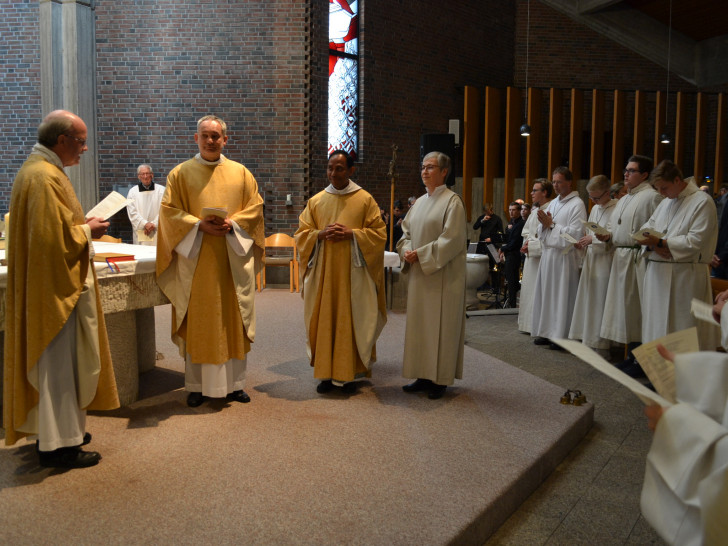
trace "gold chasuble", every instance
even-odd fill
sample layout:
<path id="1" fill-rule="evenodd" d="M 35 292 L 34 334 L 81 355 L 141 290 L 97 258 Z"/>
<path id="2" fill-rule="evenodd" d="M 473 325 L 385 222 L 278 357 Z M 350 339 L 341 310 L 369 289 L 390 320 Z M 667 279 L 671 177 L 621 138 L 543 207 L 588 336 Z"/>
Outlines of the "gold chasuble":
<path id="1" fill-rule="evenodd" d="M 350 182 L 349 188 L 359 188 L 348 193 L 331 193 L 325 190 L 312 197 L 300 217 L 300 226 L 295 235 L 303 280 L 304 318 L 307 331 L 307 344 L 315 378 L 343 383 L 371 374 L 370 365 L 376 358 L 375 343 L 386 321 L 383 262 L 386 230 L 378 205 L 369 193 Z M 353 229 L 354 239 L 336 242 L 318 240 L 318 234 L 323 228 L 336 222 Z"/>
<path id="2" fill-rule="evenodd" d="M 255 276 L 262 264 L 264 245 L 263 205 L 255 178 L 243 165 L 223 157 L 219 164 L 205 164 L 195 159 L 188 160 L 172 170 L 168 176 L 166 189 L 160 211 L 156 268 L 159 286 L 172 303 L 172 338 L 179 348 L 182 358 L 189 354 L 192 363 L 222 364 L 233 358 L 243 360 L 254 338 L 255 330 L 254 296 L 255 292 Z M 218 238 L 199 231 L 196 236 L 201 239 L 198 253 L 180 254 L 177 247 L 201 219 L 202 209 L 207 207 L 225 209 L 229 218 L 236 223 L 235 233 Z M 245 240 L 241 256 L 231 246 L 231 241 Z"/>
<path id="3" fill-rule="evenodd" d="M 33 152 L 23 165 L 17 175 L 12 189 L 6 254 L 8 262 L 4 362 L 4 423 L 6 445 L 12 445 L 20 438 L 37 432 L 39 392 L 37 362 L 44 351 L 60 331 L 72 312 L 76 308 L 77 338 L 76 384 L 79 408 L 83 410 L 105 410 L 118 408 L 119 404 L 103 313 L 97 287 L 95 270 L 90 264 L 92 256 L 91 233 L 69 179 L 61 167 L 54 164 L 41 154 Z M 48 156 L 55 154 L 44 148 Z"/>

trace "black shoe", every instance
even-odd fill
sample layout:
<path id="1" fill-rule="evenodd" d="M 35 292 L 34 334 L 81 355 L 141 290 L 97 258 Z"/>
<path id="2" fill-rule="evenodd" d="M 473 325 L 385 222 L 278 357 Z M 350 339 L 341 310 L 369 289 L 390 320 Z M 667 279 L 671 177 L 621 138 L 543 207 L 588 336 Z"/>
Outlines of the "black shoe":
<path id="1" fill-rule="evenodd" d="M 348 382 L 343 385 L 342 387 L 342 391 L 347 394 L 352 394 L 356 393 L 357 389 L 357 387 L 356 382 L 351 381 L 353 382 Z"/>
<path id="2" fill-rule="evenodd" d="M 318 393 L 322 394 L 330 392 L 333 388 L 334 386 L 331 379 L 328 380 L 325 380 L 320 382 L 316 389 Z"/>
<path id="3" fill-rule="evenodd" d="M 634 358 L 629 358 L 615 366 L 624 373 L 629 376 L 636 379 L 641 379 L 647 377 L 644 371 L 640 366 Z"/>
<path id="4" fill-rule="evenodd" d="M 565 351 L 565 349 L 559 345 L 555 343 L 551 343 L 549 344 L 549 348 L 550 350 L 561 351 Z"/>
<path id="5" fill-rule="evenodd" d="M 92 439 L 92 435 L 90 433 L 86 432 L 83 437 L 82 443 L 78 446 L 76 447 L 81 447 L 85 445 L 89 444 Z M 40 452 L 39 447 L 39 442 L 40 441 L 36 440 L 35 445 L 36 452 Z"/>
<path id="6" fill-rule="evenodd" d="M 197 407 L 201 405 L 206 399 L 201 392 L 190 392 L 187 398 L 187 405 L 190 407 Z"/>
<path id="7" fill-rule="evenodd" d="M 242 390 L 237 390 L 232 392 L 227 395 L 227 398 L 241 403 L 249 403 L 251 400 L 249 396 L 245 391 L 241 389 Z"/>
<path id="8" fill-rule="evenodd" d="M 66 447 L 47 452 L 44 451 L 38 452 L 40 465 L 44 467 L 57 468 L 83 468 L 93 466 L 97 464 L 101 458 L 100 454 L 96 452 L 86 452 L 77 447 Z"/>
<path id="9" fill-rule="evenodd" d="M 433 383 L 429 393 L 428 394 L 428 398 L 434 400 L 439 399 L 443 397 L 446 391 L 447 387 L 446 385 L 441 385 Z"/>
<path id="10" fill-rule="evenodd" d="M 550 345 L 551 343 L 549 339 L 548 338 L 540 337 L 535 337 L 534 341 L 533 341 L 535 345 Z"/>
<path id="11" fill-rule="evenodd" d="M 406 392 L 411 393 L 426 391 L 431 389 L 433 384 L 431 380 L 418 378 L 412 383 L 406 385 L 401 388 Z"/>

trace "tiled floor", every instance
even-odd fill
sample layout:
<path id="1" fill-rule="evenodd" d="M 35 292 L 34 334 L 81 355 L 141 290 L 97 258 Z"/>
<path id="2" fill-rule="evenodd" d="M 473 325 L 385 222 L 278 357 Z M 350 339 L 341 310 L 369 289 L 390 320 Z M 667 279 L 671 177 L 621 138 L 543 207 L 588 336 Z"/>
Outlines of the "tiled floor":
<path id="1" fill-rule="evenodd" d="M 651 433 L 647 428 L 641 402 L 626 389 L 569 354 L 534 345 L 530 337 L 518 332 L 516 314 L 470 317 L 467 322 L 466 344 L 562 387 L 581 390 L 595 407 L 595 424 L 585 439 L 491 538 L 487 545 L 531 545 L 540 544 L 559 545 L 664 544 L 641 515 L 639 505 L 645 458 L 651 442 Z"/>

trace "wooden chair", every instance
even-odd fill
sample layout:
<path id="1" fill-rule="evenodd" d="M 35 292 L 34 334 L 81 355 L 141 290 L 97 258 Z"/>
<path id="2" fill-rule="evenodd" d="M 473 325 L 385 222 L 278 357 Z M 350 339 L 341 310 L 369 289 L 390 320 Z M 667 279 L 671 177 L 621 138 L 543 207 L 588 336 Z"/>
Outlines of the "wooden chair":
<path id="1" fill-rule="evenodd" d="M 258 275 L 256 280 L 259 292 L 266 286 L 266 268 L 270 266 L 285 266 L 289 267 L 289 279 L 290 291 L 293 292 L 295 287 L 296 292 L 299 292 L 299 273 L 296 247 L 294 238 L 284 233 L 276 233 L 265 238 L 266 258 L 266 262 L 264 267 Z M 284 255 L 277 251 L 273 256 L 268 254 L 268 249 L 291 249 L 291 253 Z"/>
<path id="2" fill-rule="evenodd" d="M 715 301 L 715 297 L 716 297 L 718 293 L 728 290 L 728 280 L 719 279 L 711 276 L 711 285 L 713 301 Z"/>

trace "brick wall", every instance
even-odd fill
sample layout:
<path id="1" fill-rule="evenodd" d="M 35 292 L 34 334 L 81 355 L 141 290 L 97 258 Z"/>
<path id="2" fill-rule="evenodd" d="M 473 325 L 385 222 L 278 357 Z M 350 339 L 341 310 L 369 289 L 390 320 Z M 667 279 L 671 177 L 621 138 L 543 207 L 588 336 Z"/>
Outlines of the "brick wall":
<path id="1" fill-rule="evenodd" d="M 308 197 L 325 186 L 326 141 L 328 1 L 319 0 L 305 2 L 210 0 L 98 0 L 96 4 L 99 158 L 100 187 L 102 196 L 116 184 L 133 184 L 138 163 L 151 163 L 161 184 L 170 169 L 198 151 L 192 138 L 197 117 L 214 112 L 228 121 L 230 138 L 225 154 L 251 168 L 265 196 L 267 232 L 296 230 L 297 218 Z M 385 206 L 389 203 L 390 182 L 387 177 L 392 143 L 399 146 L 397 199 L 422 192 L 419 176 L 419 143 L 421 134 L 448 132 L 448 119 L 463 119 L 463 86 L 524 86 L 526 0 L 465 2 L 385 0 L 361 0 L 361 49 L 360 158 L 356 179 Z M 536 1 L 531 2 L 530 86 L 663 90 L 666 71 Z M 36 0 L 7 2 L 1 7 L 0 105 L 7 141 L 0 164 L 0 210 L 6 210 L 12 178 L 33 144 L 40 111 L 38 8 Z M 131 240 L 124 213 L 115 216 L 112 233 Z M 673 77 L 670 90 L 696 91 L 694 87 Z M 285 195 L 292 194 L 294 206 L 285 207 Z M 709 141 L 716 129 L 709 128 Z"/>
<path id="2" fill-rule="evenodd" d="M 388 208 L 390 197 L 390 181 L 387 176 L 393 143 L 398 146 L 398 183 L 395 198 L 404 200 L 410 195 L 421 195 L 424 191 L 420 179 L 420 135 L 428 133 L 448 133 L 448 119 L 463 119 L 463 86 L 508 85 L 512 79 L 515 10 L 511 3 L 488 0 L 477 2 L 443 2 L 439 0 L 404 1 L 366 0 L 360 30 L 363 52 L 360 80 L 364 83 L 360 110 L 361 128 L 360 163 L 356 179 Z"/>
<path id="3" fill-rule="evenodd" d="M 40 58 L 38 8 L 37 0 L 18 0 L 5 3 L 0 10 L 0 114 L 3 130 L 4 143 L 0 150 L 0 214 L 8 211 L 12 183 L 18 170 L 26 158 L 32 145 L 36 142 L 36 130 L 41 118 L 40 89 Z"/>
<path id="4" fill-rule="evenodd" d="M 221 1 L 189 0 L 185 2 L 149 0 L 98 0 L 97 5 L 97 44 L 99 171 L 102 194 L 116 183 L 134 183 L 136 165 L 144 162 L 153 165 L 157 182 L 164 183 L 166 173 L 177 164 L 189 158 L 198 151 L 193 139 L 197 118 L 209 113 L 220 115 L 228 125 L 229 140 L 224 153 L 230 158 L 245 164 L 255 176 L 265 197 L 267 231 L 291 231 L 297 223 L 298 211 L 305 200 L 301 190 L 308 167 L 308 90 L 306 46 L 309 34 L 308 8 L 305 3 L 282 1 Z M 293 194 L 294 207 L 285 207 L 286 194 Z"/>

